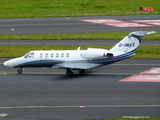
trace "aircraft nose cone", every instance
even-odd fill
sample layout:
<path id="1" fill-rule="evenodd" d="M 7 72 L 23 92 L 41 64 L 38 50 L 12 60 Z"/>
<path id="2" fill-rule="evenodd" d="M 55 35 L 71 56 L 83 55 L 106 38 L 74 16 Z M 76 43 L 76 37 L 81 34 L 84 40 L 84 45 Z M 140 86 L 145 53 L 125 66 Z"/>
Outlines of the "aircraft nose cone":
<path id="1" fill-rule="evenodd" d="M 17 67 L 15 66 L 19 65 L 20 61 L 24 61 L 23 60 L 22 58 L 15 58 L 4 62 L 3 65 L 9 67 Z"/>
<path id="2" fill-rule="evenodd" d="M 5 66 L 9 66 L 9 62 L 7 61 L 2 64 Z"/>
<path id="3" fill-rule="evenodd" d="M 13 65 L 12 61 L 10 60 L 5 62 L 4 61 L 3 65 L 8 67 L 12 67 Z"/>

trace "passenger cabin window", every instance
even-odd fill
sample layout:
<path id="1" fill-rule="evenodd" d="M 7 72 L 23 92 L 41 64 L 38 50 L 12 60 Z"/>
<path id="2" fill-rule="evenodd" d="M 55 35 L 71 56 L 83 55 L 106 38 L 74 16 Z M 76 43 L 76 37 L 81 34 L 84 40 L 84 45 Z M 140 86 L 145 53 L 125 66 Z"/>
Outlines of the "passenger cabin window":
<path id="1" fill-rule="evenodd" d="M 44 57 L 43 56 L 42 52 L 40 55 L 40 58 Z"/>
<path id="2" fill-rule="evenodd" d="M 48 57 L 48 53 L 44 56 L 47 57 Z"/>
<path id="3" fill-rule="evenodd" d="M 55 57 L 54 56 L 53 52 L 52 54 L 51 52 L 51 58 Z"/>
<path id="4" fill-rule="evenodd" d="M 56 57 L 59 57 L 59 53 L 56 53 Z"/>
<path id="5" fill-rule="evenodd" d="M 34 53 L 33 52 L 29 54 L 28 58 L 34 58 Z"/>
<path id="6" fill-rule="evenodd" d="M 62 52 L 61 57 L 64 57 L 64 53 L 63 54 Z"/>
<path id="7" fill-rule="evenodd" d="M 68 54 L 67 52 L 66 57 L 69 57 L 69 53 Z"/>

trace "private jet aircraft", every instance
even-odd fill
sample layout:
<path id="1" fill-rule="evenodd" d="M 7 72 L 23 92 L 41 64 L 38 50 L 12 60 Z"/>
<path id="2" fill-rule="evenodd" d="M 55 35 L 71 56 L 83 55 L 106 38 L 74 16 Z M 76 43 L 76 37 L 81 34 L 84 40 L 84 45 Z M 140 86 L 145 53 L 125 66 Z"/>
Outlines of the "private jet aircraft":
<path id="1" fill-rule="evenodd" d="M 77 73 L 83 74 L 87 69 L 91 69 L 114 63 L 121 60 L 131 57 L 135 55 L 135 51 L 142 41 L 144 36 L 149 34 L 156 33 L 155 31 L 149 31 L 151 32 L 145 31 L 134 31 L 136 32 L 132 32 L 124 38 L 122 40 L 109 50 L 97 48 L 89 48 L 86 50 L 80 50 L 79 46 L 77 50 L 48 50 L 44 51 L 44 50 L 35 51 L 31 51 L 21 57 L 9 60 L 5 62 L 4 61 L 4 66 L 7 66 L 13 68 L 19 68 L 17 71 L 18 74 L 22 74 L 23 70 L 22 68 L 33 67 L 44 67 L 57 68 L 61 68 L 66 69 L 66 75 L 71 76 L 75 73 L 79 72 Z"/>

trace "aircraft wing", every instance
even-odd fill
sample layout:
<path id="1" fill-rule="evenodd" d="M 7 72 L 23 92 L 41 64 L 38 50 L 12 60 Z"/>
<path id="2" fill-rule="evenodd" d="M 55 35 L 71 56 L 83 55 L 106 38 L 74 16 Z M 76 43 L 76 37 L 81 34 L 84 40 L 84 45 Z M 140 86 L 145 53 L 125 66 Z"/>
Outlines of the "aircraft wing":
<path id="1" fill-rule="evenodd" d="M 51 67 L 54 68 L 64 68 L 77 69 L 88 69 L 97 68 L 95 67 L 101 66 L 101 64 L 95 63 L 81 62 L 65 62 L 57 64 Z"/>

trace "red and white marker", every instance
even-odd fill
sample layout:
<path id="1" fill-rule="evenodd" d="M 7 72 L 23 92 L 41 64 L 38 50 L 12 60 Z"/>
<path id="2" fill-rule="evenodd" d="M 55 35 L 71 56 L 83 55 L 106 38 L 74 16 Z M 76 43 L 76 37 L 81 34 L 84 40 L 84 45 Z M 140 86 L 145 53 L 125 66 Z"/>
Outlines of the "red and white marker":
<path id="1" fill-rule="evenodd" d="M 82 105 L 81 104 L 80 109 L 84 109 L 84 106 Z"/>
<path id="2" fill-rule="evenodd" d="M 16 30 L 13 28 L 10 30 L 13 32 Z"/>

